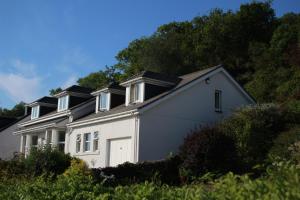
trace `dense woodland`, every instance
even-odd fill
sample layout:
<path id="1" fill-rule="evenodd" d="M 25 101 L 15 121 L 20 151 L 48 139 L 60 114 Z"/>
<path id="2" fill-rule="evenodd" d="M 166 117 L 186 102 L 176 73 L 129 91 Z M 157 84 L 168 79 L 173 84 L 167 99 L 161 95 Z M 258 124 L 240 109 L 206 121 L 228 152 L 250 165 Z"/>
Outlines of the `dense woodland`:
<path id="1" fill-rule="evenodd" d="M 125 78 L 143 70 L 148 70 L 176 75 L 181 75 L 216 65 L 223 64 L 258 102 L 273 102 L 286 103 L 300 110 L 300 13 L 288 13 L 277 18 L 275 11 L 272 7 L 272 2 L 267 2 L 254 2 L 241 5 L 238 11 L 224 11 L 220 9 L 214 9 L 207 15 L 197 16 L 190 21 L 174 22 L 160 26 L 152 35 L 137 39 L 129 43 L 128 47 L 122 50 L 116 55 L 117 63 L 112 66 L 78 79 L 78 85 L 94 88 L 99 88 L 113 81 L 121 81 Z M 54 94 L 62 89 L 58 88 L 50 90 L 50 94 Z M 1 110 L 0 115 L 6 115 L 9 110 Z"/>

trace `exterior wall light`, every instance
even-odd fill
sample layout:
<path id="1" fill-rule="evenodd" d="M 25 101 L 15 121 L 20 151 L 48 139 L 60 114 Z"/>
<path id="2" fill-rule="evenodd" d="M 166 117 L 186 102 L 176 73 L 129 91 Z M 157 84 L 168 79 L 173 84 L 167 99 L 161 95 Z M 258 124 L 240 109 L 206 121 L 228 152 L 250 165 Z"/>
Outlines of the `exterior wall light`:
<path id="1" fill-rule="evenodd" d="M 209 84 L 210 82 L 210 78 L 206 78 L 205 81 L 206 84 Z"/>

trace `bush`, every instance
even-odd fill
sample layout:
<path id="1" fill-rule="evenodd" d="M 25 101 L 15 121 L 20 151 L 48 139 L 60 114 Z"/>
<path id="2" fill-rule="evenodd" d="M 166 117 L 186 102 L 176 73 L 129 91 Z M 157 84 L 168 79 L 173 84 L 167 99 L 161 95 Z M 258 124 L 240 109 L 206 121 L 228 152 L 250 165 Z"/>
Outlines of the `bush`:
<path id="1" fill-rule="evenodd" d="M 299 188 L 300 182 L 300 169 L 296 166 L 288 162 L 280 162 L 275 164 L 272 166 L 268 166 L 266 175 L 257 179 L 252 179 L 247 175 L 240 176 L 230 173 L 223 177 L 217 180 L 213 184 L 213 189 L 209 193 L 209 199 L 240 199 L 238 200 L 247 199 L 300 199 L 300 192 Z"/>
<path id="2" fill-rule="evenodd" d="M 21 160 L 14 159 L 9 161 L 0 160 L 0 180 L 7 179 L 18 178 L 25 177 L 26 175 L 25 165 L 23 161 Z"/>
<path id="3" fill-rule="evenodd" d="M 229 137 L 221 133 L 218 128 L 211 128 L 207 127 L 200 130 L 196 130 L 189 135 L 185 138 L 184 143 L 180 148 L 179 154 L 183 162 L 182 167 L 186 170 L 191 171 L 193 175 L 197 175 L 202 174 L 208 172 L 227 172 L 231 170 L 235 170 L 237 166 L 237 158 L 235 146 L 233 140 Z"/>
<path id="4" fill-rule="evenodd" d="M 239 157 L 239 159 L 243 162 L 245 167 L 249 169 L 256 165 L 264 162 L 270 149 L 273 145 L 273 141 L 278 135 L 285 127 L 287 123 L 286 119 L 286 111 L 277 106 L 273 104 L 260 104 L 262 105 L 249 106 L 238 110 L 234 112 L 232 116 L 222 122 L 220 126 L 221 131 L 228 136 L 234 139 L 237 150 Z"/>
<path id="5" fill-rule="evenodd" d="M 150 162 L 137 163 L 137 164 L 130 163 L 126 163 L 119 165 L 116 167 L 111 167 L 95 169 L 92 169 L 93 173 L 93 177 L 95 178 L 96 182 L 102 182 L 106 181 L 106 184 L 111 186 L 115 185 L 119 185 L 134 184 L 143 182 L 148 181 L 154 181 L 166 184 L 172 185 L 176 185 L 180 183 L 179 172 L 179 165 L 182 163 L 178 156 L 175 156 L 162 161 Z"/>
<path id="6" fill-rule="evenodd" d="M 268 156 L 271 161 L 277 160 L 278 158 L 282 160 L 282 159 L 289 160 L 296 160 L 294 161 L 298 160 L 293 156 L 297 149 L 297 142 L 300 142 L 300 127 L 295 126 L 297 127 L 293 127 L 286 131 L 279 133 L 278 137 L 274 140 L 273 145 L 270 150 Z"/>
<path id="7" fill-rule="evenodd" d="M 24 160 L 26 168 L 32 175 L 37 176 L 42 174 L 46 174 L 51 175 L 49 174 L 57 175 L 63 173 L 70 165 L 71 160 L 71 156 L 69 155 L 52 148 L 49 146 L 47 146 L 43 148 L 32 148 L 28 157 Z"/>
<path id="8" fill-rule="evenodd" d="M 192 184 L 179 187 L 157 184 L 151 182 L 122 186 L 118 186 L 113 188 L 94 183 L 90 176 L 80 173 L 74 176 L 59 175 L 55 181 L 42 177 L 38 177 L 33 180 L 24 180 L 17 182 L 6 181 L 0 183 L 0 199 L 10 200 L 27 199 L 48 199 L 66 200 L 73 199 L 101 200 L 114 199 L 146 199 L 150 200 L 167 199 L 188 199 L 192 200 L 205 199 L 230 199 L 234 200 L 263 199 L 300 199 L 300 192 L 299 188 L 300 182 L 300 170 L 297 166 L 287 162 L 280 162 L 268 167 L 266 175 L 256 179 L 253 179 L 246 175 L 240 176 L 230 173 L 216 180 L 213 180 L 209 185 L 199 184 Z"/>

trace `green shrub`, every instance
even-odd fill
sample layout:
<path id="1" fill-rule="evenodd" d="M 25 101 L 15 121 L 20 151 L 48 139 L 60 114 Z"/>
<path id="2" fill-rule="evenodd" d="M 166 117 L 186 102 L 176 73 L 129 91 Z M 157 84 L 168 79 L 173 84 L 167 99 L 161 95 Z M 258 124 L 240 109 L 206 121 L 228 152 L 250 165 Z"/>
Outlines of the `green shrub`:
<path id="1" fill-rule="evenodd" d="M 273 145 L 270 150 L 268 156 L 271 161 L 279 159 L 284 160 L 282 159 L 288 160 L 292 160 L 290 159 L 298 160 L 294 156 L 297 150 L 297 142 L 300 142 L 300 127 L 295 126 L 297 127 L 293 127 L 286 131 L 279 133 L 278 137 L 274 140 Z"/>
<path id="2" fill-rule="evenodd" d="M 241 176 L 230 173 L 216 180 L 211 181 L 209 184 L 195 184 L 185 185 L 178 187 L 158 184 L 151 182 L 144 182 L 144 183 L 113 187 L 107 187 L 103 185 L 95 183 L 90 176 L 85 174 L 85 170 L 80 173 L 65 175 L 59 175 L 56 180 L 43 177 L 38 177 L 33 180 L 24 180 L 17 182 L 8 181 L 0 182 L 0 199 L 11 200 L 27 199 L 50 200 L 67 200 L 71 199 L 78 200 L 105 200 L 112 199 L 123 200 L 132 199 L 136 200 L 143 199 L 151 200 L 168 199 L 180 200 L 183 199 L 196 200 L 200 199 L 221 200 L 226 199 L 230 200 L 267 199 L 300 199 L 300 192 L 299 188 L 300 182 L 300 170 L 297 166 L 287 162 L 278 162 L 268 167 L 265 175 L 257 179 L 253 179 L 246 175 Z M 77 163 L 71 167 L 78 169 Z"/>
<path id="3" fill-rule="evenodd" d="M 143 182 L 148 181 L 153 181 L 171 185 L 178 185 L 180 182 L 179 171 L 179 167 L 182 162 L 178 156 L 174 156 L 164 160 L 152 162 L 144 162 L 135 164 L 131 163 L 126 163 L 119 165 L 116 167 L 109 167 L 96 169 L 92 169 L 93 173 L 93 176 L 98 183 L 106 181 L 106 185 L 121 185 L 134 184 Z"/>
<path id="4" fill-rule="evenodd" d="M 13 159 L 15 160 L 3 161 L 5 160 L 0 160 L 0 181 L 3 180 L 8 179 L 25 177 L 26 175 L 25 165 L 23 161 L 24 160 Z"/>
<path id="5" fill-rule="evenodd" d="M 185 138 L 184 143 L 180 148 L 179 154 L 183 162 L 182 167 L 186 170 L 191 171 L 193 175 L 197 175 L 205 173 L 211 171 L 216 172 L 226 172 L 234 170 L 237 168 L 237 156 L 235 146 L 233 140 L 229 137 L 221 133 L 218 128 L 211 128 L 207 127 L 199 130 L 196 130 L 190 134 Z"/>
<path id="6" fill-rule="evenodd" d="M 287 122 L 286 119 L 286 112 L 278 106 L 271 104 L 260 104 L 262 105 L 249 106 L 238 110 L 232 114 L 232 116 L 225 120 L 221 123 L 220 128 L 224 134 L 234 139 L 240 161 L 243 162 L 245 167 L 249 170 L 255 165 L 263 163 L 265 160 L 269 151 L 273 144 L 273 141 L 278 135 L 285 127 Z"/>
<path id="7" fill-rule="evenodd" d="M 223 177 L 215 181 L 213 188 L 209 193 L 209 199 L 227 199 L 233 200 L 254 199 L 252 200 L 261 199 L 271 200 L 276 199 L 300 199 L 300 192 L 299 188 L 300 184 L 300 170 L 297 166 L 292 164 L 288 162 L 279 162 L 267 168 L 267 174 L 264 176 L 257 179 L 252 179 L 246 175 L 240 176 L 230 173 Z"/>
<path id="8" fill-rule="evenodd" d="M 52 148 L 49 146 L 45 146 L 47 147 L 39 148 L 32 148 L 28 157 L 24 160 L 26 168 L 28 172 L 35 176 L 37 176 L 43 174 L 52 174 L 57 175 L 63 173 L 70 165 L 71 160 L 71 156 L 69 155 Z"/>

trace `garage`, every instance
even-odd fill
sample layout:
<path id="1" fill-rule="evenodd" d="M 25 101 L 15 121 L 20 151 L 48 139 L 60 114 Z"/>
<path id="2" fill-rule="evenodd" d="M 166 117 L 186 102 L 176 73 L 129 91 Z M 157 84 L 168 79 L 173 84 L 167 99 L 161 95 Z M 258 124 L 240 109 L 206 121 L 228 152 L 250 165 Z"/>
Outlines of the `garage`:
<path id="1" fill-rule="evenodd" d="M 121 164 L 128 161 L 130 162 L 131 160 L 131 140 L 133 140 L 129 137 L 125 138 L 123 138 L 113 139 L 109 140 L 109 166 L 116 166 L 119 164 Z"/>

